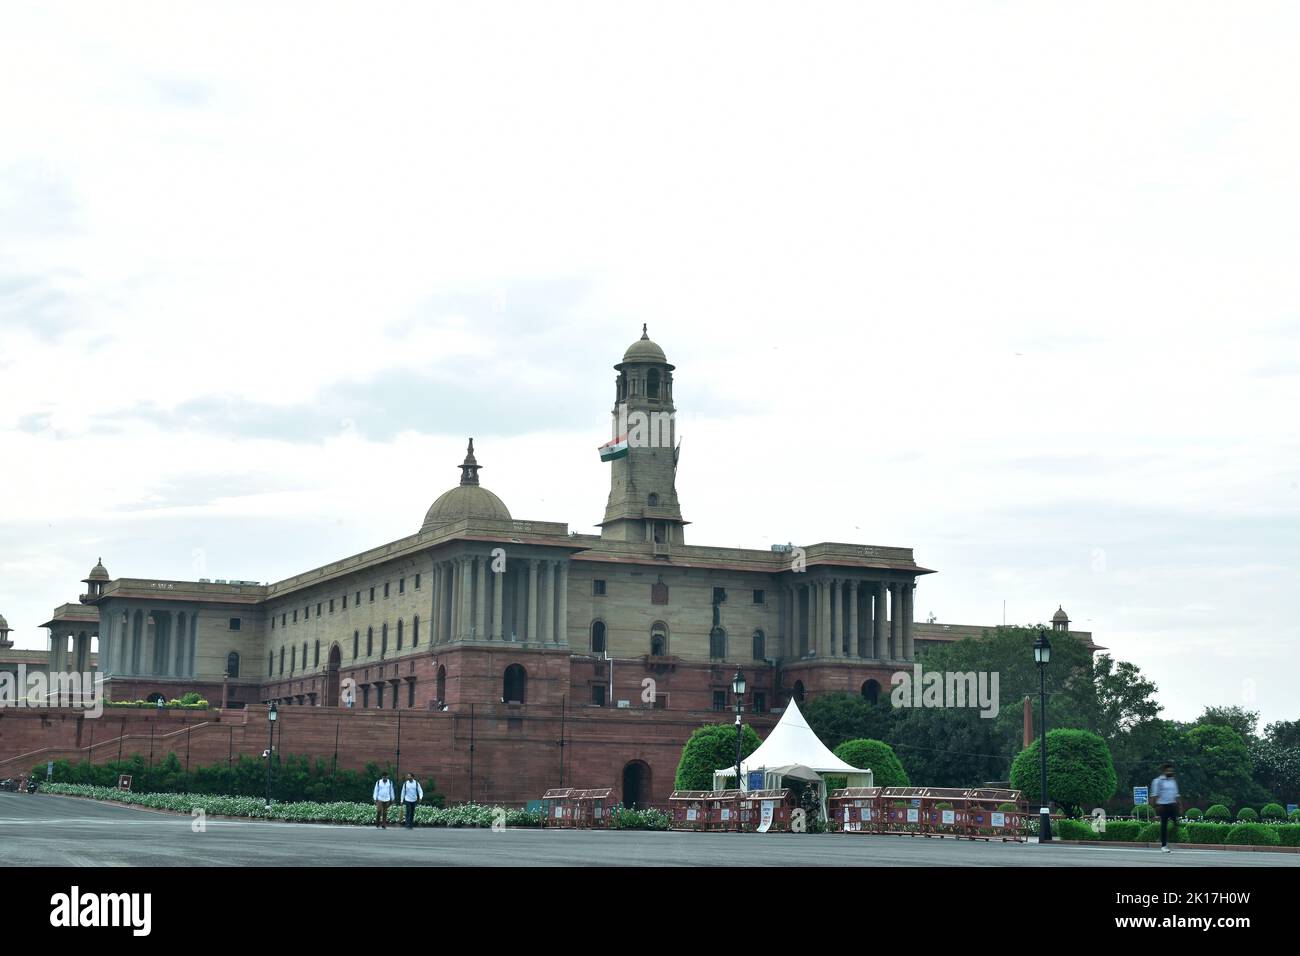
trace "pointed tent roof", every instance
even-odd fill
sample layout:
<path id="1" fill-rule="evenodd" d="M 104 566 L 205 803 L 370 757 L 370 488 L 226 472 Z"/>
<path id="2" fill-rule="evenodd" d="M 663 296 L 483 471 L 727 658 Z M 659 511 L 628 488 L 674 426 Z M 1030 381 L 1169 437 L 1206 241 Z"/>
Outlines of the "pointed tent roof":
<path id="1" fill-rule="evenodd" d="M 742 775 L 752 770 L 800 766 L 807 767 L 819 773 L 850 774 L 863 774 L 866 770 L 853 767 L 839 758 L 823 744 L 810 727 L 792 697 L 777 725 L 759 747 L 741 763 Z M 734 776 L 734 766 L 717 771 Z"/>

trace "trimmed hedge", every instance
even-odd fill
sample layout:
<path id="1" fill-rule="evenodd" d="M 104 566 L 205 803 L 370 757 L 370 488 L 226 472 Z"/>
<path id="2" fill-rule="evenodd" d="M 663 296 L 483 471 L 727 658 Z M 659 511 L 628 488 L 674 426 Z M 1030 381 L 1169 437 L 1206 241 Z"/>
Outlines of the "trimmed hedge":
<path id="1" fill-rule="evenodd" d="M 712 791 L 714 770 L 735 765 L 737 732 L 734 723 L 705 724 L 693 732 L 683 747 L 675 777 L 675 790 Z M 762 741 L 750 725 L 745 724 L 742 731 L 741 756 L 742 760 L 759 747 Z"/>
<path id="2" fill-rule="evenodd" d="M 1280 846 L 1280 838 L 1275 828 L 1263 824 L 1253 823 L 1239 823 L 1231 827 L 1224 842 L 1230 845 Z"/>
<path id="3" fill-rule="evenodd" d="M 653 808 L 645 809 L 625 808 L 620 806 L 613 809 L 609 818 L 609 824 L 612 829 L 628 830 L 668 830 L 671 824 L 671 819 L 668 814 Z"/>
<path id="4" fill-rule="evenodd" d="M 1125 842 L 1133 842 L 1137 841 L 1146 824 L 1140 821 L 1114 820 L 1116 821 L 1107 821 L 1105 832 L 1091 835 L 1091 839 Z"/>
<path id="5" fill-rule="evenodd" d="M 53 783 L 42 787 L 42 792 L 112 801 L 151 808 L 186 813 L 199 809 L 214 815 L 299 822 L 317 822 L 361 825 L 374 824 L 376 811 L 373 803 L 331 803 L 303 802 L 274 804 L 268 809 L 263 798 L 242 796 L 140 793 L 86 785 Z M 474 804 L 464 804 L 449 808 L 416 806 L 416 824 L 424 826 L 473 827 L 490 827 L 499 817 L 498 808 Z M 541 825 L 541 811 L 505 810 L 505 825 L 512 827 L 536 827 Z M 399 802 L 389 808 L 388 822 L 399 823 L 404 819 L 404 808 Z"/>
<path id="6" fill-rule="evenodd" d="M 1300 825 L 1288 824 L 1273 827 L 1279 836 L 1281 846 L 1296 847 L 1300 847 Z"/>
<path id="7" fill-rule="evenodd" d="M 1155 814 L 1153 808 L 1148 804 L 1140 804 L 1134 806 L 1131 815 L 1134 819 L 1150 820 L 1154 818 Z"/>
<path id="8" fill-rule="evenodd" d="M 1261 808 L 1260 815 L 1263 820 L 1270 821 L 1281 821 L 1286 819 L 1286 811 L 1280 804 L 1274 803 L 1268 803 Z"/>
<path id="9" fill-rule="evenodd" d="M 1135 842 L 1152 843 L 1160 843 L 1160 824 L 1156 822 L 1144 824 Z M 1175 821 L 1171 821 L 1167 831 L 1167 840 L 1170 844 L 1183 842 L 1182 828 Z"/>
<path id="10" fill-rule="evenodd" d="M 1204 812 L 1198 808 L 1192 807 L 1187 810 L 1185 814 L 1185 818 L 1191 821 L 1198 821 L 1202 820 L 1204 816 Z"/>
<path id="11" fill-rule="evenodd" d="M 1106 838 L 1106 834 L 1095 833 L 1092 829 L 1091 825 L 1079 820 L 1063 819 L 1053 822 L 1053 829 L 1057 838 L 1063 840 L 1093 841 Z"/>
<path id="12" fill-rule="evenodd" d="M 1215 804 L 1208 808 L 1205 813 L 1205 819 L 1215 821 L 1228 821 L 1232 819 L 1229 808 L 1222 804 Z"/>
<path id="13" fill-rule="evenodd" d="M 1047 798 L 1056 802 L 1067 816 L 1078 817 L 1085 806 L 1096 806 L 1106 801 L 1116 791 L 1117 779 L 1111 755 L 1103 738 L 1089 731 L 1076 729 L 1060 729 L 1047 732 Z M 1012 761 L 1010 780 L 1012 787 L 1020 791 L 1031 805 L 1040 800 L 1041 769 L 1040 740 L 1036 739 Z"/>
<path id="14" fill-rule="evenodd" d="M 1291 811 L 1288 816 L 1291 821 L 1296 822 L 1300 822 L 1300 806 L 1296 809 Z"/>
<path id="15" fill-rule="evenodd" d="M 1185 842 L 1196 844 L 1223 844 L 1230 828 L 1226 823 L 1190 823 L 1183 827 Z"/>
<path id="16" fill-rule="evenodd" d="M 875 785 L 881 787 L 910 786 L 911 782 L 901 762 L 891 747 L 882 741 L 865 738 L 846 740 L 834 749 L 834 754 L 852 766 L 872 770 Z"/>
<path id="17" fill-rule="evenodd" d="M 1238 812 L 1236 819 L 1240 822 L 1257 822 L 1259 819 L 1259 814 L 1253 808 L 1247 807 L 1242 807 Z"/>

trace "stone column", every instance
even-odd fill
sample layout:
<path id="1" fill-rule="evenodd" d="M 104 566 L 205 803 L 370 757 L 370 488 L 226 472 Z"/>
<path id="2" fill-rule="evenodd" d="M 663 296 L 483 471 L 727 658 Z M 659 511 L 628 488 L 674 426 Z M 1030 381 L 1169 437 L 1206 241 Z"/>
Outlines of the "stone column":
<path id="1" fill-rule="evenodd" d="M 196 674 L 197 640 L 197 625 L 198 611 L 196 610 L 190 614 L 188 619 L 189 623 L 188 663 L 188 676 L 194 677 Z"/>
<path id="2" fill-rule="evenodd" d="M 889 647 L 891 659 L 902 659 L 901 632 L 902 606 L 900 585 L 892 582 L 889 586 L 890 595 L 889 610 Z"/>
<path id="3" fill-rule="evenodd" d="M 915 583 L 907 583 L 903 585 L 904 603 L 903 634 L 904 651 L 906 659 L 914 659 L 915 654 L 913 628 L 914 618 L 914 599 Z"/>
<path id="4" fill-rule="evenodd" d="M 143 613 L 141 675 L 156 675 L 155 658 L 157 629 L 153 621 L 152 613 L 146 609 Z"/>
<path id="5" fill-rule="evenodd" d="M 179 626 L 180 616 L 177 612 L 169 611 L 167 615 L 167 626 L 170 644 L 169 648 L 171 659 L 169 674 L 173 676 L 181 676 L 181 667 L 183 659 L 182 650 L 182 637 Z"/>
<path id="6" fill-rule="evenodd" d="M 477 579 L 477 616 L 475 638 L 479 640 L 488 640 L 489 633 L 487 625 L 487 596 L 488 560 L 477 556 L 474 560 L 474 566 Z"/>
<path id="7" fill-rule="evenodd" d="M 558 606 L 556 643 L 568 645 L 568 623 L 567 619 L 568 603 L 568 589 L 569 563 L 567 559 L 562 559 L 558 564 Z"/>
<path id="8" fill-rule="evenodd" d="M 554 571 L 553 562 L 549 560 L 539 561 L 539 597 L 538 606 L 539 624 L 538 639 L 545 644 L 553 641 L 554 607 L 553 597 L 554 591 Z"/>
<path id="9" fill-rule="evenodd" d="M 858 616 L 858 581 L 849 581 L 849 619 L 848 632 L 850 645 L 849 650 L 849 657 L 861 657 L 861 645 L 859 637 Z"/>
<path id="10" fill-rule="evenodd" d="M 831 583 L 832 590 L 830 624 L 832 632 L 832 656 L 844 657 L 844 607 L 843 603 L 845 591 L 844 583 L 837 579 Z"/>
<path id="11" fill-rule="evenodd" d="M 528 558 L 528 572 L 529 576 L 528 583 L 527 606 L 527 635 L 525 639 L 531 643 L 537 640 L 538 613 L 537 602 L 537 591 L 538 575 L 537 560 Z"/>
<path id="12" fill-rule="evenodd" d="M 489 568 L 489 578 L 491 582 L 493 597 L 493 608 L 490 638 L 503 640 L 505 636 L 503 624 L 503 595 L 506 573 L 503 569 L 500 573 Z"/>
<path id="13" fill-rule="evenodd" d="M 825 657 L 831 656 L 831 606 L 830 602 L 831 588 L 826 580 L 817 581 L 819 592 L 818 611 L 819 655 Z"/>
<path id="14" fill-rule="evenodd" d="M 466 556 L 461 558 L 461 589 L 459 639 L 463 641 L 469 639 L 472 627 L 473 603 L 473 567 L 471 558 Z"/>
<path id="15" fill-rule="evenodd" d="M 461 571 L 459 558 L 454 558 L 449 561 L 448 572 L 450 576 L 448 596 L 448 642 L 458 641 L 460 632 L 460 599 Z"/>
<path id="16" fill-rule="evenodd" d="M 883 659 L 887 657 L 886 631 L 887 621 L 887 609 L 886 586 L 884 582 L 878 582 L 876 588 L 873 617 L 875 635 L 874 640 L 874 658 Z"/>

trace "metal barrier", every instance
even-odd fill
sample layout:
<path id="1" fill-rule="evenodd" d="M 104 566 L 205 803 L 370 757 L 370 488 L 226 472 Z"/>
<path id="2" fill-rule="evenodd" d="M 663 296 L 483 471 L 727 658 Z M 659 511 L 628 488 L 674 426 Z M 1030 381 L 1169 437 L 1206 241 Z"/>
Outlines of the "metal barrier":
<path id="1" fill-rule="evenodd" d="M 707 829 L 710 813 L 710 802 L 715 795 L 713 791 L 674 791 L 670 797 L 669 803 L 673 829 L 692 830 L 700 831 Z"/>
<path id="2" fill-rule="evenodd" d="M 771 820 L 767 832 L 789 832 L 791 811 L 794 806 L 793 790 L 777 789 L 760 791 L 674 791 L 670 798 L 669 809 L 672 829 L 720 832 L 754 832 L 761 828 L 765 804 L 770 803 Z"/>
<path id="3" fill-rule="evenodd" d="M 764 805 L 770 803 L 771 819 L 766 832 L 788 832 L 790 828 L 790 816 L 795 804 L 794 791 L 787 789 L 773 789 L 775 790 L 749 791 L 741 793 L 738 800 L 737 829 L 742 832 L 756 832 L 762 824 Z"/>
<path id="4" fill-rule="evenodd" d="M 571 788 L 550 789 L 544 793 L 542 800 L 542 828 L 571 828 L 575 825 L 573 821 L 575 808 L 573 797 L 575 791 Z"/>
<path id="5" fill-rule="evenodd" d="M 572 792 L 571 799 L 573 806 L 573 826 L 580 828 L 607 828 L 610 814 L 612 787 L 588 790 L 576 790 Z"/>
<path id="6" fill-rule="evenodd" d="M 948 788 L 894 787 L 890 788 L 845 788 L 832 792 L 828 801 L 829 828 L 841 832 L 918 835 L 1021 842 L 1025 840 L 1026 811 L 1020 791 L 983 788 Z M 1015 809 L 1001 809 L 1006 804 L 1013 804 Z"/>

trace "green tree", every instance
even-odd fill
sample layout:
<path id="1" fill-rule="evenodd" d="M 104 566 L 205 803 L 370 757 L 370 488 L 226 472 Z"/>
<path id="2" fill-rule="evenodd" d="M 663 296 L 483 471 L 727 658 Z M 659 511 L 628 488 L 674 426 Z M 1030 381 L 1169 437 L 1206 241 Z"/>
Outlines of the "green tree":
<path id="1" fill-rule="evenodd" d="M 1246 804 L 1267 801 L 1269 795 L 1253 780 L 1251 757 L 1246 741 L 1238 731 L 1225 723 L 1197 724 L 1183 731 L 1179 756 L 1174 760 L 1176 771 L 1183 780 L 1180 788 L 1186 800 L 1195 803 L 1219 803 L 1239 807 Z"/>
<path id="2" fill-rule="evenodd" d="M 880 700 L 874 704 L 856 694 L 837 692 L 821 695 L 809 701 L 801 710 L 810 727 L 826 746 L 833 749 L 845 741 L 862 738 L 873 739 L 885 739 L 889 733 L 893 709 L 887 697 L 883 692 Z"/>
<path id="3" fill-rule="evenodd" d="M 1259 716 L 1259 712 L 1249 711 L 1239 706 L 1230 707 L 1207 707 L 1200 717 L 1194 722 L 1195 725 L 1210 726 L 1225 726 L 1231 728 L 1247 743 L 1255 739 Z"/>
<path id="4" fill-rule="evenodd" d="M 1068 816 L 1077 816 L 1085 807 L 1101 805 L 1115 793 L 1116 777 L 1110 753 L 1103 739 L 1097 734 L 1084 730 L 1058 729 L 1047 733 L 1047 785 L 1049 798 L 1059 804 Z M 1011 770 L 1011 783 L 1033 804 L 1040 799 L 1041 768 L 1040 741 L 1036 739 L 1016 757 Z"/>
<path id="5" fill-rule="evenodd" d="M 843 743 L 836 747 L 834 752 L 837 757 L 854 767 L 861 769 L 870 769 L 873 773 L 874 785 L 880 787 L 910 786 L 910 781 L 903 765 L 889 745 L 879 740 L 867 739 L 855 739 Z"/>
<path id="6" fill-rule="evenodd" d="M 713 786 L 713 772 L 735 764 L 736 729 L 733 723 L 706 724 L 694 731 L 684 746 L 676 773 L 675 786 L 676 790 L 711 790 Z M 747 724 L 743 726 L 741 750 L 742 759 L 757 749 L 761 742 L 753 728 Z"/>

